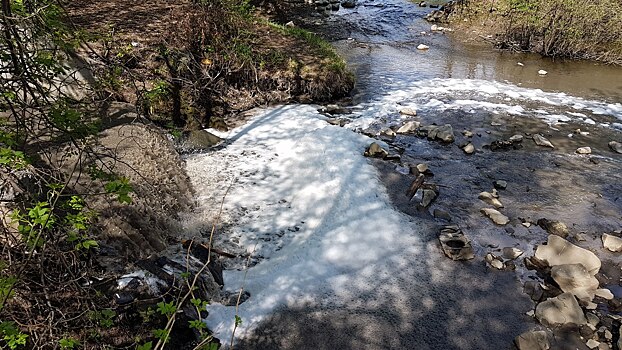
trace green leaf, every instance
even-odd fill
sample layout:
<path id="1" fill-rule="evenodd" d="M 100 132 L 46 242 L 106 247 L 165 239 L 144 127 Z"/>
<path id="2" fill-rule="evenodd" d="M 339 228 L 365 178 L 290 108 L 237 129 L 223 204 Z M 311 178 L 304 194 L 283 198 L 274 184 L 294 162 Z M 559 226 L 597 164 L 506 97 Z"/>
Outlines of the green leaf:
<path id="1" fill-rule="evenodd" d="M 136 348 L 136 350 L 151 350 L 153 346 L 152 342 L 151 341 L 142 345 L 138 345 Z"/>
<path id="2" fill-rule="evenodd" d="M 162 302 L 160 302 L 156 304 L 158 310 L 161 314 L 166 316 L 169 317 L 175 313 L 177 309 L 173 302 L 168 303 Z"/>

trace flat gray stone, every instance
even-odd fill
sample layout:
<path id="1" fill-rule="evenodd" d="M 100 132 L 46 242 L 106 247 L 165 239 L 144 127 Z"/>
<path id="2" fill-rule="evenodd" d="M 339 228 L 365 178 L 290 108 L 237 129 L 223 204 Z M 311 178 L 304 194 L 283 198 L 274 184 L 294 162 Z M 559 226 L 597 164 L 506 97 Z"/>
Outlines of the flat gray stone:
<path id="1" fill-rule="evenodd" d="M 602 239 L 603 247 L 612 252 L 622 252 L 622 238 L 615 236 L 607 234 L 603 234 L 601 238 Z"/>
<path id="2" fill-rule="evenodd" d="M 514 342 L 518 350 L 546 350 L 550 349 L 550 344 L 547 335 L 545 331 L 530 331 L 523 333 L 515 338 Z"/>
<path id="3" fill-rule="evenodd" d="M 543 302 L 537 305 L 535 314 L 537 319 L 544 325 L 550 327 L 554 327 L 568 324 L 583 325 L 587 324 L 587 320 L 582 310 L 574 296 L 570 293 L 564 293 L 554 298 L 550 298 Z"/>
<path id="4" fill-rule="evenodd" d="M 500 225 L 505 225 L 509 222 L 509 218 L 498 211 L 494 209 L 490 208 L 484 208 L 480 210 L 483 214 L 490 218 L 495 224 Z"/>
<path id="5" fill-rule="evenodd" d="M 544 147 L 554 148 L 554 145 L 546 138 L 541 135 L 537 134 L 533 134 L 533 139 L 536 144 L 536 145 Z"/>
<path id="6" fill-rule="evenodd" d="M 595 254 L 587 250 L 574 245 L 566 240 L 556 235 L 549 235 L 548 240 L 546 245 L 539 245 L 537 248 L 534 256 L 538 259 L 546 262 L 549 266 L 553 266 L 579 263 L 586 267 L 590 274 L 595 275 L 599 270 L 601 266 L 601 261 Z"/>
<path id="7" fill-rule="evenodd" d="M 595 293 L 599 286 L 599 281 L 581 264 L 568 264 L 562 265 L 553 266 L 551 270 L 551 275 L 562 291 L 571 293 L 579 299 L 590 301 L 594 298 Z"/>
<path id="8" fill-rule="evenodd" d="M 420 122 L 416 121 L 408 121 L 399 128 L 396 132 L 399 134 L 401 134 L 414 133 L 420 125 Z"/>
<path id="9" fill-rule="evenodd" d="M 490 205 L 492 205 L 496 208 L 503 208 L 503 204 L 489 192 L 481 192 L 478 196 L 479 199 Z"/>

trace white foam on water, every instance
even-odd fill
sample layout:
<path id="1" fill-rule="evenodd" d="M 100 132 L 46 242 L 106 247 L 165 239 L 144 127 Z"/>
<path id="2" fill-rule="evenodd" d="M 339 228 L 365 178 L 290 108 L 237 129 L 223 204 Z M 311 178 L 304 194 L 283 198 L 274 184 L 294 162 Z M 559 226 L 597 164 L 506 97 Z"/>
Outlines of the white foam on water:
<path id="1" fill-rule="evenodd" d="M 237 222 L 235 230 L 242 235 L 240 243 L 255 255 L 262 255 L 264 259 L 246 271 L 226 270 L 224 274 L 225 286 L 232 291 L 242 287 L 251 293 L 251 298 L 240 305 L 238 313 L 243 322 L 235 333 L 241 338 L 253 331 L 254 327 L 280 307 L 298 305 L 307 301 L 322 301 L 324 292 L 347 296 L 353 286 L 362 290 L 369 285 L 369 277 L 380 272 L 388 260 L 407 264 L 407 257 L 413 257 L 421 248 L 420 240 L 410 233 L 418 229 L 408 218 L 393 207 L 373 165 L 362 154 L 372 140 L 367 137 L 325 122 L 314 107 L 295 105 L 268 109 L 247 124 L 228 133 L 228 145 L 222 149 L 205 154 L 191 155 L 186 161 L 188 173 L 199 195 L 215 191 L 214 177 L 229 178 L 238 177 L 225 200 L 225 212 L 231 212 L 243 208 L 254 208 L 251 220 Z M 205 322 L 218 338 L 228 342 L 234 328 L 236 308 L 217 304 L 208 306 L 209 315 Z M 287 238 L 277 249 L 275 232 L 287 231 Z M 238 176 L 249 172 L 255 175 L 247 178 Z M 269 241 L 261 240 L 263 236 L 274 237 Z M 298 230 L 287 230 L 295 225 Z"/>
<path id="2" fill-rule="evenodd" d="M 576 97 L 560 92 L 546 92 L 540 89 L 524 88 L 513 84 L 491 81 L 472 79 L 432 79 L 409 83 L 377 97 L 371 102 L 364 104 L 365 106 L 381 115 L 386 106 L 393 106 L 400 103 L 416 103 L 422 112 L 440 112 L 448 110 L 461 110 L 466 112 L 482 110 L 493 113 L 507 113 L 513 115 L 539 118 L 548 121 L 556 119 L 566 122 L 573 121 L 580 123 L 592 124 L 593 119 L 589 118 L 590 114 L 622 120 L 622 103 L 610 103 Z M 567 113 L 566 117 L 559 117 L 563 113 Z M 570 107 L 575 111 L 567 111 Z"/>

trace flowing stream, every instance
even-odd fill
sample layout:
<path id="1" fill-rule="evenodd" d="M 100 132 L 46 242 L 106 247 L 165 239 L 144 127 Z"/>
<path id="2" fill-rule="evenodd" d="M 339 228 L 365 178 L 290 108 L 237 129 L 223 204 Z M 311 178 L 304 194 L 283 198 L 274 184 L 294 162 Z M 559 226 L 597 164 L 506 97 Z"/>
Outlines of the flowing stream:
<path id="1" fill-rule="evenodd" d="M 222 180 L 242 176 L 245 180 L 230 195 L 229 211 L 237 211 L 238 230 L 230 228 L 231 239 L 223 244 L 244 246 L 256 256 L 248 271 L 225 271 L 225 283 L 232 291 L 244 282 L 252 297 L 239 307 L 243 321 L 254 325 L 240 334 L 239 347 L 249 349 L 505 349 L 521 332 L 542 327 L 527 314 L 535 305 L 522 291 L 522 283 L 537 277 L 517 260 L 517 271 L 498 271 L 485 266 L 482 258 L 488 251 L 498 254 L 502 247 L 518 247 L 530 256 L 535 245 L 546 241 L 547 233 L 534 224 L 540 217 L 563 221 L 570 227 L 572 241 L 597 252 L 604 264 L 620 271 L 620 257 L 602 250 L 600 234 L 619 230 L 622 225 L 622 156 L 609 149 L 609 141 L 622 142 L 622 69 L 588 62 L 556 62 L 534 55 L 499 52 L 482 43 L 465 44 L 456 38 L 471 34 L 432 32 L 422 17 L 431 10 L 403 0 L 360 0 L 354 10 L 343 9 L 327 17 L 310 17 L 308 25 L 330 36 L 357 76 L 357 85 L 348 106 L 352 113 L 343 116 L 348 123 L 336 133 L 311 120 L 293 124 L 288 118 L 295 113 L 312 115 L 315 111 L 303 106 L 281 107 L 269 112 L 263 120 L 235 133 L 233 147 L 221 154 L 191 156 L 188 170 L 202 193 L 223 194 L 200 180 L 203 172 L 217 172 Z M 351 131 L 373 133 L 390 126 L 398 126 L 410 119 L 426 124 L 452 124 L 457 140 L 450 145 L 402 134 L 394 138 L 375 136 L 403 153 L 400 161 L 356 160 L 358 147 L 373 141 Z M 452 224 L 459 225 L 473 242 L 476 258 L 467 262 L 455 262 L 443 257 L 437 242 L 438 229 L 447 222 L 433 217 L 434 209 L 448 213 Z M 409 164 L 426 163 L 434 174 L 431 181 L 441 186 L 439 195 L 429 208 L 420 208 L 403 195 L 414 178 L 406 169 Z M 486 205 L 478 199 L 478 192 L 491 191 L 494 179 L 507 181 L 507 188 L 499 191 L 504 213 L 512 220 L 507 226 L 496 226 L 479 212 Z M 233 308 L 217 305 L 209 308 L 208 325 L 228 338 Z M 366 166 L 371 161 L 387 191 L 352 187 L 348 182 L 336 183 L 342 174 L 350 177 L 354 185 L 373 183 L 375 176 Z M 488 145 L 497 140 L 505 140 L 517 133 L 525 137 L 521 148 L 493 152 Z M 267 164 L 259 171 L 251 166 L 232 169 L 213 166 L 219 160 L 254 162 L 257 157 Z M 261 137 L 273 132 L 276 124 L 284 127 L 277 132 L 290 135 L 299 141 L 278 146 L 273 138 Z M 528 137 L 539 132 L 555 145 L 554 149 L 539 147 Z M 559 346 L 585 346 L 574 336 L 559 340 Z M 291 149 L 297 155 L 311 154 L 302 164 L 283 155 Z M 398 111 L 406 106 L 417 110 L 417 117 L 401 116 Z M 460 147 L 471 141 L 477 151 L 467 156 Z M 609 281 L 611 290 L 620 291 L 619 277 Z M 288 173 L 295 166 L 297 173 L 315 174 L 300 179 Z M 575 154 L 577 147 L 592 147 L 589 155 Z M 393 212 L 384 203 L 388 202 L 402 213 Z M 416 50 L 419 44 L 429 45 L 429 50 Z M 611 312 L 606 305 L 599 305 L 600 312 Z M 472 131 L 474 137 L 463 136 L 462 130 Z M 300 191 L 289 199 L 289 191 Z M 358 222 L 362 215 L 371 220 Z"/>

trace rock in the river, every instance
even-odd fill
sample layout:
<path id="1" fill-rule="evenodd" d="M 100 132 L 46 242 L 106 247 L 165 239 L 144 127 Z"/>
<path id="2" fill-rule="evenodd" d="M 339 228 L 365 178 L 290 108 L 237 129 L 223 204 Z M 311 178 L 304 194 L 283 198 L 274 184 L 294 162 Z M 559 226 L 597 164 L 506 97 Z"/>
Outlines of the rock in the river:
<path id="1" fill-rule="evenodd" d="M 576 153 L 579 154 L 591 154 L 592 152 L 591 148 L 589 147 L 579 147 L 581 148 L 577 148 Z"/>
<path id="2" fill-rule="evenodd" d="M 484 208 L 480 210 L 482 211 L 481 212 L 490 218 L 495 224 L 500 225 L 505 225 L 509 222 L 509 218 L 498 211 L 494 209 L 490 208 Z"/>
<path id="3" fill-rule="evenodd" d="M 367 157 L 380 158 L 384 158 L 388 156 L 388 152 L 375 142 L 373 142 L 366 150 L 363 155 Z"/>
<path id="4" fill-rule="evenodd" d="M 590 339 L 586 342 L 586 346 L 590 349 L 597 349 L 601 343 L 593 339 Z"/>
<path id="5" fill-rule="evenodd" d="M 380 134 L 385 136 L 394 137 L 396 136 L 396 132 L 393 129 L 389 128 L 385 128 L 380 131 Z"/>
<path id="6" fill-rule="evenodd" d="M 221 138 L 204 130 L 194 130 L 183 134 L 181 144 L 182 148 L 194 151 L 197 150 L 203 150 L 208 149 L 222 142 Z"/>
<path id="7" fill-rule="evenodd" d="M 612 300 L 614 297 L 613 293 L 608 289 L 604 288 L 600 289 L 597 289 L 594 294 L 597 296 L 602 298 L 606 300 Z"/>
<path id="8" fill-rule="evenodd" d="M 514 142 L 522 142 L 523 140 L 523 136 L 521 135 L 516 134 L 509 138 L 509 141 Z"/>
<path id="9" fill-rule="evenodd" d="M 469 260 L 475 257 L 471 243 L 458 226 L 452 225 L 454 226 L 447 226 L 442 229 L 439 239 L 443 251 L 445 255 L 453 260 Z"/>
<path id="10" fill-rule="evenodd" d="M 504 258 L 509 260 L 513 260 L 517 258 L 523 254 L 523 251 L 517 248 L 511 247 L 504 247 L 502 251 L 502 254 Z"/>
<path id="11" fill-rule="evenodd" d="M 551 267 L 551 275 L 560 288 L 564 292 L 569 292 L 581 300 L 591 301 L 594 297 L 596 289 L 598 289 L 599 283 L 597 279 L 581 264 L 566 264 Z"/>
<path id="12" fill-rule="evenodd" d="M 425 50 L 429 49 L 429 46 L 428 46 L 424 44 L 419 44 L 417 47 L 418 50 Z"/>
<path id="13" fill-rule="evenodd" d="M 429 206 L 434 200 L 438 195 L 438 190 L 436 189 L 423 189 L 423 193 L 421 203 L 420 203 L 424 208 Z"/>
<path id="14" fill-rule="evenodd" d="M 554 148 L 554 145 L 546 138 L 539 134 L 534 134 L 533 137 L 534 142 L 539 146 L 546 147 Z"/>
<path id="15" fill-rule="evenodd" d="M 468 130 L 464 130 L 462 133 L 464 136 L 468 138 L 473 137 L 474 134 L 472 134 L 474 133 Z"/>
<path id="16" fill-rule="evenodd" d="M 414 165 L 410 164 L 410 173 L 414 175 L 424 174 L 429 176 L 433 175 L 432 171 L 429 169 L 428 165 L 424 163 L 419 163 L 421 164 Z"/>
<path id="17" fill-rule="evenodd" d="M 344 0 L 341 2 L 341 6 L 345 8 L 354 8 L 356 5 L 356 0 Z"/>
<path id="18" fill-rule="evenodd" d="M 507 181 L 501 180 L 496 180 L 492 182 L 495 189 L 503 190 L 507 188 Z"/>
<path id="19" fill-rule="evenodd" d="M 545 75 L 549 73 L 545 70 L 539 70 L 538 73 L 540 75 Z"/>
<path id="20" fill-rule="evenodd" d="M 504 265 L 502 260 L 498 257 L 491 253 L 487 253 L 485 257 L 485 262 L 486 260 L 487 264 L 496 269 L 500 270 L 504 269 Z"/>
<path id="21" fill-rule="evenodd" d="M 446 211 L 439 209 L 434 209 L 433 214 L 434 217 L 438 219 L 445 220 L 443 221 L 451 222 L 451 215 Z"/>
<path id="22" fill-rule="evenodd" d="M 420 122 L 416 121 L 408 121 L 397 130 L 398 135 L 399 134 L 414 133 L 420 125 Z"/>
<path id="23" fill-rule="evenodd" d="M 616 141 L 612 141 L 608 143 L 609 148 L 614 152 L 622 154 L 622 143 Z"/>
<path id="24" fill-rule="evenodd" d="M 601 238 L 602 239 L 603 247 L 613 252 L 622 252 L 622 238 L 607 234 L 603 234 Z"/>
<path id="25" fill-rule="evenodd" d="M 320 112 L 327 113 L 332 115 L 345 114 L 349 114 L 352 112 L 348 109 L 335 104 L 330 104 L 323 107 L 325 108 L 320 109 Z"/>
<path id="26" fill-rule="evenodd" d="M 413 108 L 408 107 L 401 109 L 399 112 L 400 114 L 410 116 L 415 116 L 417 115 L 417 111 Z"/>
<path id="27" fill-rule="evenodd" d="M 475 152 L 475 148 L 472 143 L 468 143 L 463 149 L 463 151 L 467 154 L 471 154 Z"/>
<path id="28" fill-rule="evenodd" d="M 595 275 L 599 270 L 601 266 L 601 261 L 595 254 L 587 250 L 574 245 L 562 238 L 556 235 L 549 235 L 548 240 L 546 245 L 539 245 L 536 250 L 534 257 L 542 261 L 546 262 L 548 266 L 554 266 L 568 264 L 574 264 L 578 263 L 583 264 L 590 273 L 590 274 Z"/>
<path id="29" fill-rule="evenodd" d="M 550 349 L 550 344 L 547 335 L 545 331 L 530 331 L 523 333 L 515 338 L 514 342 L 518 350 L 546 350 Z"/>
<path id="30" fill-rule="evenodd" d="M 536 317 L 544 326 L 554 327 L 568 324 L 583 325 L 587 323 L 585 316 L 575 297 L 570 293 L 564 293 L 554 298 L 550 298 L 536 306 Z"/>
<path id="31" fill-rule="evenodd" d="M 550 234 L 559 236 L 563 238 L 567 237 L 569 233 L 567 226 L 563 223 L 559 221 L 550 220 L 544 218 L 537 220 L 537 225 L 542 228 Z"/>
<path id="32" fill-rule="evenodd" d="M 420 128 L 420 130 L 429 140 L 437 139 L 444 142 L 449 143 L 454 142 L 455 138 L 452 126 L 448 124 L 441 126 L 431 125 Z"/>
<path id="33" fill-rule="evenodd" d="M 503 208 L 503 204 L 489 192 L 481 192 L 478 197 L 481 200 L 487 203 L 488 204 L 495 206 L 495 208 Z"/>

